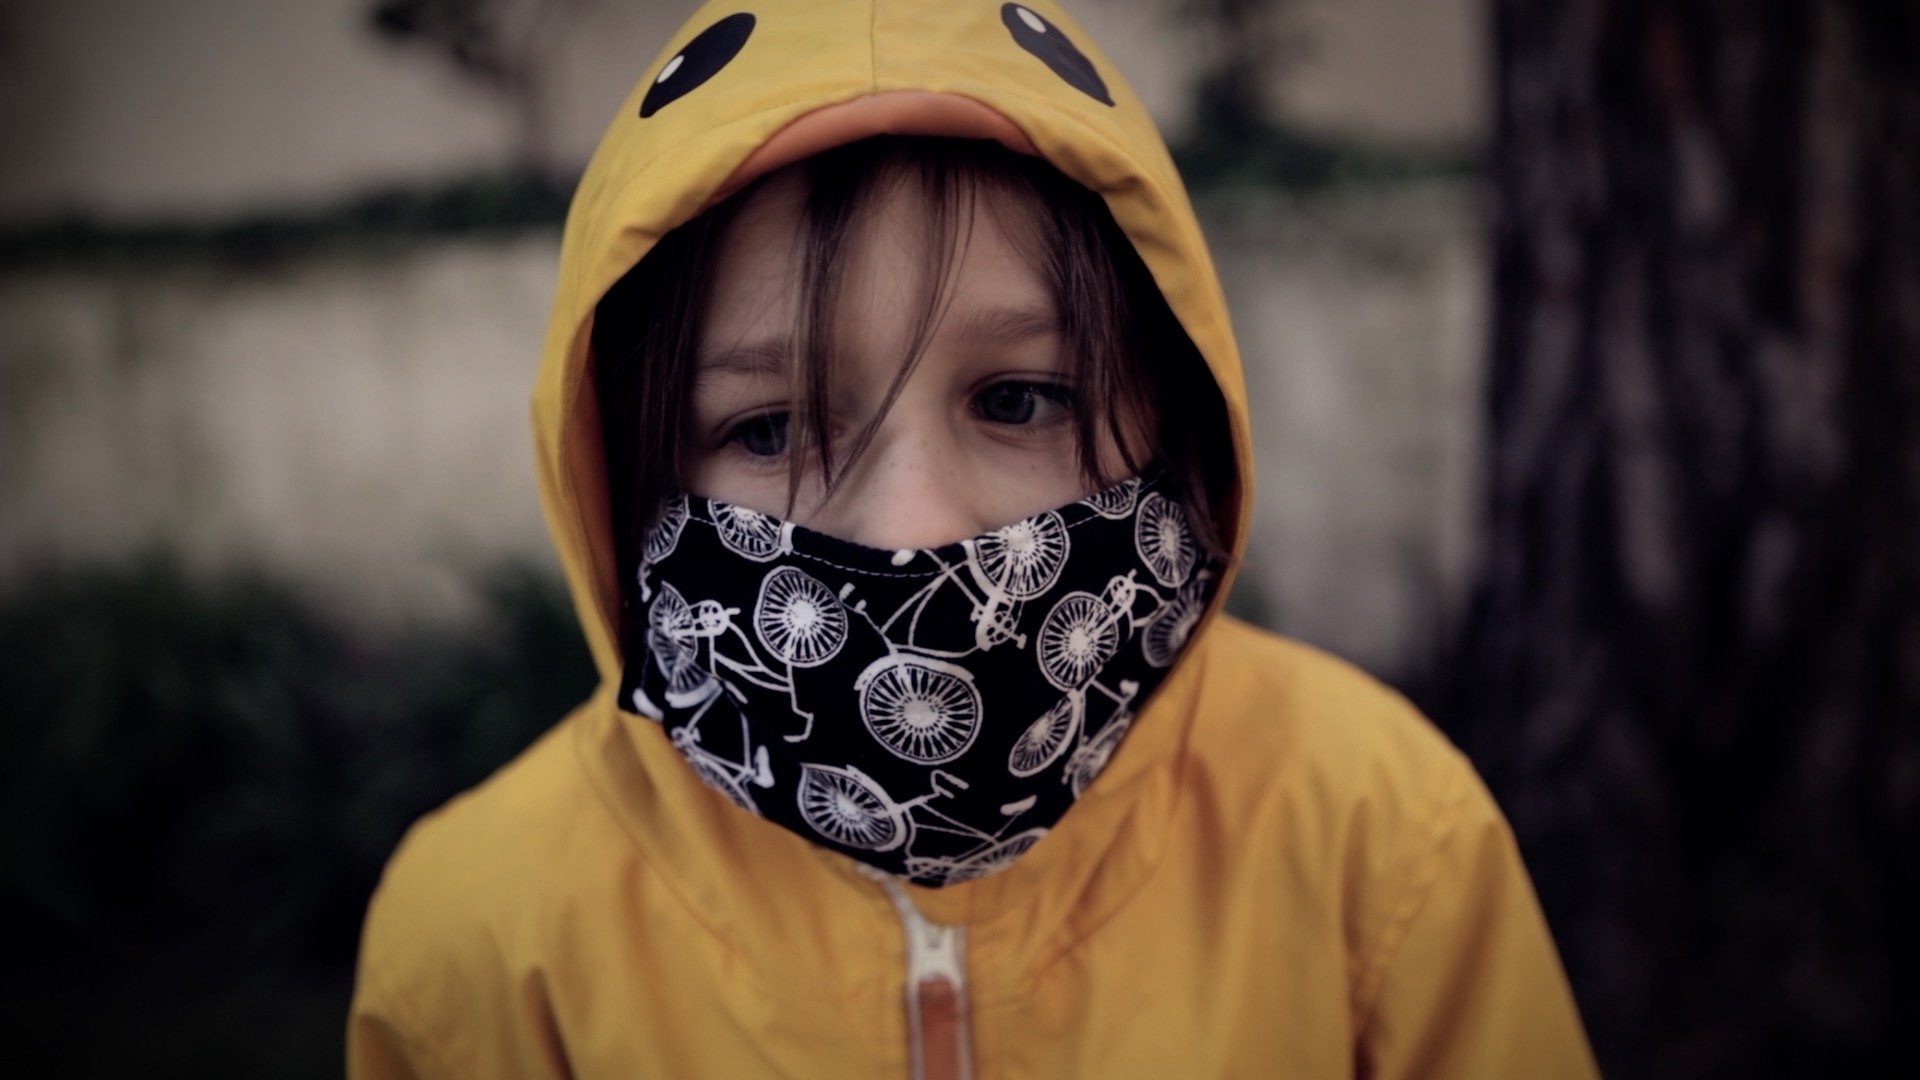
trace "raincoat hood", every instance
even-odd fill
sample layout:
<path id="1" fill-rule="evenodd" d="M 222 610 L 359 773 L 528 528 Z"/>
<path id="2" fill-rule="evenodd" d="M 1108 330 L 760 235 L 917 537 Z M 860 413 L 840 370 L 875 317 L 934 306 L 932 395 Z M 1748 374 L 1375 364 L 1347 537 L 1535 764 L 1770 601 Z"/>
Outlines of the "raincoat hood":
<path id="1" fill-rule="evenodd" d="M 1229 410 L 1237 468 L 1217 526 L 1237 556 L 1244 546 L 1252 468 L 1241 369 L 1216 275 L 1174 166 L 1141 104 L 1079 26 L 1047 0 L 729 0 L 704 6 L 641 74 L 585 174 L 565 230 L 561 274 L 534 401 L 542 500 L 602 681 L 593 697 L 491 779 L 419 822 L 396 853 L 369 910 L 349 1031 L 350 1073 L 362 1080 L 543 1076 L 1235 1076 L 1452 1078 L 1596 1076 L 1545 926 L 1503 819 L 1467 763 L 1401 698 L 1339 661 L 1209 610 L 1100 773 L 1046 835 L 1004 870 L 934 889 L 900 882 L 741 809 L 700 779 L 660 724 L 621 707 L 620 591 L 590 345 L 595 305 L 662 235 L 769 170 L 878 133 L 985 138 L 1041 158 L 1103 198 L 1208 366 Z"/>
<path id="2" fill-rule="evenodd" d="M 1205 360 L 1228 405 L 1239 475 L 1218 527 L 1238 555 L 1244 540 L 1252 478 L 1242 373 L 1221 289 L 1184 188 L 1149 114 L 1087 34 L 1052 2 L 1005 4 L 984 0 L 884 0 L 823 4 L 806 0 L 730 0 L 703 5 L 660 53 L 612 121 L 579 186 L 565 229 L 560 276 L 533 404 L 543 504 L 606 695 L 618 681 L 620 592 L 599 415 L 591 369 L 591 323 L 596 303 L 663 235 L 759 176 L 835 146 L 883 134 L 984 138 L 1041 158 L 1103 198 Z"/>
<path id="3" fill-rule="evenodd" d="M 766 173 L 835 146 L 882 134 L 986 138 L 1045 160 L 1104 199 L 1212 372 L 1229 410 L 1238 474 L 1217 525 L 1237 556 L 1244 544 L 1253 471 L 1242 371 L 1221 287 L 1194 212 L 1167 149 L 1141 102 L 1074 19 L 1048 0 L 1012 5 L 983 0 L 724 0 L 702 6 L 664 47 L 617 112 L 582 178 L 565 226 L 558 285 L 533 402 L 542 502 L 601 681 L 591 703 L 581 766 L 637 847 L 694 893 L 751 893 L 763 881 L 827 878 L 850 881 L 854 864 L 735 809 L 700 781 L 656 725 L 619 702 L 621 593 L 591 352 L 591 324 L 597 302 L 664 234 Z M 1075 910 L 1097 913 L 1119 903 L 1157 861 L 1178 789 L 1177 754 L 1190 729 L 1197 664 L 1183 656 L 1103 771 L 1044 842 L 1008 870 L 978 881 L 913 891 L 930 919 L 973 924 L 1013 909 L 1035 946 Z M 1230 565 L 1194 635 L 1204 632 L 1232 585 Z M 765 932 L 767 912 L 741 910 L 740 918 Z"/>

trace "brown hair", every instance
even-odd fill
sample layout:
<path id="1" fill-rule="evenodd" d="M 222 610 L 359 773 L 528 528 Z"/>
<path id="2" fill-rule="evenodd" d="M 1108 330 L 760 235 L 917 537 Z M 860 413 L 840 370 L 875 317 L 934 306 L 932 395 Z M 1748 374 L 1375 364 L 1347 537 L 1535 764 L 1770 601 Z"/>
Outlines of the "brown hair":
<path id="1" fill-rule="evenodd" d="M 828 496 L 863 450 L 926 347 L 944 309 L 948 280 L 980 202 L 987 200 L 1007 234 L 1050 284 L 1069 354 L 1079 465 L 1089 487 L 1098 490 L 1122 478 L 1103 474 L 1098 457 L 1102 433 L 1112 433 L 1129 473 L 1154 460 L 1164 463 L 1204 548 L 1225 558 L 1220 512 L 1230 498 L 1236 474 L 1224 401 L 1207 367 L 1103 201 L 1047 164 L 990 142 L 888 135 L 829 150 L 798 165 L 807 175 L 801 294 L 806 299 L 795 334 L 790 498 L 810 465 L 819 465 Z M 664 236 L 598 303 L 592 334 L 594 373 L 602 416 L 618 558 L 628 566 L 666 497 L 680 489 L 684 471 L 689 393 L 717 243 L 756 187 L 751 186 Z M 878 413 L 843 449 L 832 446 L 826 413 L 813 404 L 828 399 L 835 312 L 849 227 L 894 184 L 918 181 L 928 208 L 924 250 L 931 261 L 909 348 Z M 1148 418 L 1145 447 L 1128 446 L 1126 418 Z"/>

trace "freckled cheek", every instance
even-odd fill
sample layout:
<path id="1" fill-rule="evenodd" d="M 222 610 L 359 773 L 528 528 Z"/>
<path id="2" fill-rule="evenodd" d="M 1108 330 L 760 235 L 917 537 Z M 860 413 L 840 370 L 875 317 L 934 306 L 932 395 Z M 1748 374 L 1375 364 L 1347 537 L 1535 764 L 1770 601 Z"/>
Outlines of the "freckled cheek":
<path id="1" fill-rule="evenodd" d="M 972 480 L 985 492 L 990 493 L 992 505 L 987 514 L 996 526 L 1072 502 L 1090 493 L 1082 477 L 1071 440 L 1043 454 L 1030 449 L 981 462 L 973 472 Z"/>

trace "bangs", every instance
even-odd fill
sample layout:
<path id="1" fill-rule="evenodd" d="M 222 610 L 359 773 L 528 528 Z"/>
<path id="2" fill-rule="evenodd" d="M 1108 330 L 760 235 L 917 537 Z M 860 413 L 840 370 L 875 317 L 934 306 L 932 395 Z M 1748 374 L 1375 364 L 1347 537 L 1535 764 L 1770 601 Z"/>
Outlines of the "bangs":
<path id="1" fill-rule="evenodd" d="M 1097 272 L 1107 260 L 1101 236 L 1070 225 L 1088 216 L 1069 208 L 1099 199 L 1036 158 L 1009 151 L 992 142 L 893 137 L 867 140 L 823 153 L 803 164 L 806 194 L 800 243 L 803 310 L 794 331 L 793 412 L 798 437 L 789 461 L 789 515 L 809 468 L 817 468 L 829 500 L 849 468 L 858 461 L 921 359 L 953 300 L 951 284 L 985 212 L 1044 283 L 1068 353 L 1078 465 L 1088 489 L 1101 489 L 1139 470 L 1151 453 L 1125 436 L 1133 428 L 1151 432 L 1157 425 L 1152 396 L 1138 380 L 1128 380 L 1121 356 L 1125 303 L 1114 275 Z M 850 253 L 885 202 L 911 193 L 924 210 L 917 250 L 921 267 L 907 343 L 878 411 L 844 446 L 835 446 L 823 402 L 831 400 L 833 359 L 839 350 L 835 324 Z M 1099 450 L 1110 434 L 1125 471 L 1121 476 L 1105 475 Z"/>
<path id="2" fill-rule="evenodd" d="M 1157 460 L 1167 468 L 1201 544 L 1217 559 L 1232 558 L 1224 537 L 1238 478 L 1225 402 L 1202 357 L 1177 321 L 1147 268 L 1100 198 L 1043 161 L 990 142 L 885 135 L 829 150 L 795 166 L 804 192 L 796 247 L 802 304 L 791 330 L 789 518 L 809 467 L 817 468 L 828 499 L 858 461 L 923 356 L 951 301 L 954 275 L 984 213 L 1046 285 L 1065 354 L 1078 467 L 1088 491 L 1103 489 Z M 764 186 L 764 178 L 665 235 L 597 304 L 592 331 L 592 372 L 600 407 L 618 559 L 629 566 L 666 499 L 685 488 L 692 430 L 688 415 L 704 312 L 712 292 L 718 248 L 745 204 Z M 836 445 L 824 403 L 832 400 L 836 326 L 849 258 L 887 199 L 916 194 L 924 207 L 916 253 L 920 266 L 907 342 L 878 409 L 862 428 Z M 1122 475 L 1102 471 L 1102 442 L 1118 451 Z"/>

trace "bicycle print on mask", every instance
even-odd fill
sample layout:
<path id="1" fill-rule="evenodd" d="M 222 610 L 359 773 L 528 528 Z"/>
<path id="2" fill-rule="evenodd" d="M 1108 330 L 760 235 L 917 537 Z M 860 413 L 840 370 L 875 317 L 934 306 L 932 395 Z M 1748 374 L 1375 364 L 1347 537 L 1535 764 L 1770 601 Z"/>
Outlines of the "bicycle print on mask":
<path id="1" fill-rule="evenodd" d="M 1197 625 L 1218 583 L 1219 569 L 1198 546 L 1184 511 L 1158 471 L 971 539 L 932 549 L 883 550 L 842 541 L 746 508 L 687 494 L 670 499 L 631 570 L 638 609 L 628 623 L 621 700 L 634 711 L 660 721 L 695 773 L 741 808 L 868 864 L 924 885 L 947 885 L 1003 869 L 1039 841 L 1100 774 Z"/>

